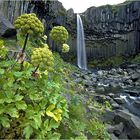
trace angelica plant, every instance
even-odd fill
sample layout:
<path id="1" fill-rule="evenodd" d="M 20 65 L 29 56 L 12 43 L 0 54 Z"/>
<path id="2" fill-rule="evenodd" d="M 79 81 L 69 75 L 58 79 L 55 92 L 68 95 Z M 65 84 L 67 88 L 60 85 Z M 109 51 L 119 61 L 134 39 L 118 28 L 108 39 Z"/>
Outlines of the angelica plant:
<path id="1" fill-rule="evenodd" d="M 66 42 L 68 39 L 68 32 L 65 27 L 61 26 L 56 26 L 54 27 L 53 27 L 50 33 L 50 36 L 52 40 L 56 42 L 61 43 L 61 44 Z"/>
<path id="2" fill-rule="evenodd" d="M 50 36 L 51 38 L 54 42 L 59 44 L 61 48 L 61 50 L 64 54 L 65 53 L 69 52 L 70 48 L 68 44 L 66 44 L 66 43 L 68 39 L 68 32 L 66 28 L 62 26 L 57 26 L 53 27 L 50 33 Z"/>
<path id="3" fill-rule="evenodd" d="M 54 61 L 53 55 L 51 51 L 49 49 L 47 45 L 46 43 L 45 45 L 42 49 L 41 47 L 39 48 L 35 48 L 32 53 L 31 57 L 31 61 L 34 66 L 38 68 L 35 70 L 36 72 L 39 67 L 40 69 L 41 70 L 46 70 L 50 71 L 48 70 L 52 69 Z"/>
<path id="4" fill-rule="evenodd" d="M 11 60 L 15 62 L 14 63 L 11 68 L 11 61 L 6 61 L 4 60 L 0 61 L 0 78 L 1 76 L 0 85 L 1 92 L 0 97 L 0 138 L 5 139 L 59 139 L 61 135 L 57 130 L 60 124 L 63 119 L 63 117 L 67 117 L 67 102 L 65 98 L 61 95 L 63 88 L 63 83 L 59 81 L 61 81 L 61 75 L 58 74 L 59 78 L 55 79 L 57 76 L 54 77 L 54 73 L 51 72 L 54 67 L 54 57 L 48 45 L 43 43 L 41 39 L 46 40 L 48 36 L 43 36 L 44 28 L 40 20 L 33 14 L 24 14 L 17 18 L 15 22 L 15 27 L 20 34 L 25 37 L 25 41 L 20 43 L 23 47 L 21 52 L 17 56 L 17 61 Z M 39 46 L 33 46 L 34 48 L 29 55 L 27 60 L 25 61 L 26 56 L 25 53 L 30 36 L 31 37 L 36 38 L 38 42 L 41 42 Z M 0 56 L 4 57 L 8 53 L 3 51 L 4 47 L 3 43 L 4 42 L 0 41 Z M 50 72 L 51 78 L 48 78 L 48 73 Z M 36 73 L 38 70 L 38 74 Z"/>
<path id="5" fill-rule="evenodd" d="M 26 36 L 25 39 L 23 47 L 21 53 L 17 54 L 19 55 L 17 61 L 20 60 L 19 62 L 21 63 L 21 71 L 23 68 L 23 63 L 25 58 L 25 54 L 24 54 L 26 47 L 29 36 L 40 37 L 43 35 L 44 29 L 43 25 L 39 19 L 37 18 L 36 14 L 32 13 L 30 14 L 24 14 L 17 18 L 14 23 L 15 28 L 22 34 Z"/>

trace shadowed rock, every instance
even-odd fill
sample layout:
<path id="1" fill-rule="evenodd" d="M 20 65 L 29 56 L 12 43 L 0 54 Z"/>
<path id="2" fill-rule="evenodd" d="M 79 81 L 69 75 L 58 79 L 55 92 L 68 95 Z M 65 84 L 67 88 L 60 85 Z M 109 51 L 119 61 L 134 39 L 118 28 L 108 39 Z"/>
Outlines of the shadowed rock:
<path id="1" fill-rule="evenodd" d="M 11 24 L 9 20 L 4 17 L 2 12 L 0 12 L 0 36 L 6 37 L 10 37 L 15 35 L 16 34 L 16 30 L 15 30 L 13 25 Z"/>
<path id="2" fill-rule="evenodd" d="M 114 118 L 114 123 L 115 121 L 117 125 L 118 123 L 122 122 L 126 128 L 128 136 L 131 138 L 136 139 L 140 139 L 140 118 L 139 118 L 136 116 L 132 114 L 125 110 L 120 110 L 116 111 L 116 116 Z"/>

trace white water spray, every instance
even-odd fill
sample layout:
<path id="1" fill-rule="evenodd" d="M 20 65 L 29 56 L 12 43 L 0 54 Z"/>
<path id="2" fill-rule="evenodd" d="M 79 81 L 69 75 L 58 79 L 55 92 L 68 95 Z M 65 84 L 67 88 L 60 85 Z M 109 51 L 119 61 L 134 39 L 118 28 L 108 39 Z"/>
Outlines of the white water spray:
<path id="1" fill-rule="evenodd" d="M 85 45 L 84 32 L 83 25 L 80 15 L 77 14 L 77 63 L 78 67 L 84 70 L 87 70 L 87 63 L 86 50 Z"/>

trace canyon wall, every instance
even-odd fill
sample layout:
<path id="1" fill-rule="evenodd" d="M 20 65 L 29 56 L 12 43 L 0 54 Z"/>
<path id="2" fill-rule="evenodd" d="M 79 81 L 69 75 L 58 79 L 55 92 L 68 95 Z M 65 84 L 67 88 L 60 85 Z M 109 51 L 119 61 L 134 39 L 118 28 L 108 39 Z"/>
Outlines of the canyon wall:
<path id="1" fill-rule="evenodd" d="M 87 49 L 91 54 L 87 53 L 92 57 L 98 57 L 102 58 L 103 57 L 107 57 L 117 55 L 132 55 L 137 53 L 140 52 L 140 1 L 127 1 L 121 4 L 115 5 L 112 6 L 108 5 L 107 5 L 99 7 L 92 7 L 88 9 L 82 14 L 83 16 L 84 25 L 85 29 Z"/>

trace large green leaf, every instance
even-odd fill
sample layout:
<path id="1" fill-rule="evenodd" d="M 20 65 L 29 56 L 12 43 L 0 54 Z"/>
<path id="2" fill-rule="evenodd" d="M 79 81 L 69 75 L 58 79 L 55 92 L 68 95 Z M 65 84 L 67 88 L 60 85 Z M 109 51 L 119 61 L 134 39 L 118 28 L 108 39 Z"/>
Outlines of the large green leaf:
<path id="1" fill-rule="evenodd" d="M 23 73 L 21 72 L 14 72 L 14 76 L 18 78 L 22 76 Z"/>
<path id="2" fill-rule="evenodd" d="M 7 107 L 6 108 L 6 113 L 10 115 L 11 117 L 18 118 L 19 117 L 18 110 L 15 108 L 11 106 L 12 107 L 9 106 Z"/>
<path id="3" fill-rule="evenodd" d="M 40 100 L 39 92 L 38 94 L 33 91 L 33 92 L 30 93 L 29 96 L 31 100 Z"/>
<path id="4" fill-rule="evenodd" d="M 0 116 L 0 124 L 4 125 L 2 126 L 8 128 L 10 127 L 10 121 L 7 116 Z"/>
<path id="5" fill-rule="evenodd" d="M 50 132 L 49 134 L 48 132 L 47 139 L 52 140 L 59 140 L 61 135 L 62 134 L 58 133 L 54 132 L 55 133 Z"/>
<path id="6" fill-rule="evenodd" d="M 19 102 L 15 102 L 17 103 L 15 104 L 18 110 L 19 109 L 20 110 L 21 109 L 22 110 L 26 110 L 27 109 L 27 105 L 26 105 L 25 101 L 17 101 Z"/>
<path id="7" fill-rule="evenodd" d="M 42 122 L 41 117 L 41 115 L 39 113 L 38 115 L 34 115 L 34 117 L 33 118 L 37 126 L 40 127 Z"/>
<path id="8" fill-rule="evenodd" d="M 54 119 L 51 119 L 49 125 L 48 130 L 54 129 L 58 128 L 58 127 L 60 123 L 55 121 Z"/>
<path id="9" fill-rule="evenodd" d="M 3 75 L 5 71 L 3 70 L 5 69 L 0 69 L 0 75 Z"/>
<path id="10" fill-rule="evenodd" d="M 15 96 L 15 101 L 21 101 L 23 98 L 23 96 L 18 94 L 16 95 Z"/>
<path id="11" fill-rule="evenodd" d="M 52 130 L 49 128 L 48 130 L 49 125 L 49 121 L 50 120 L 46 119 L 43 124 L 44 125 L 44 129 L 46 132 Z"/>
<path id="12" fill-rule="evenodd" d="M 3 104 L 1 104 L 0 107 L 0 114 L 4 113 L 5 109 L 5 105 Z"/>
<path id="13" fill-rule="evenodd" d="M 5 101 L 5 95 L 2 93 L 0 93 L 0 104 L 3 104 Z M 1 109 L 1 105 L 0 107 Z"/>
<path id="14" fill-rule="evenodd" d="M 25 127 L 23 133 L 24 134 L 26 139 L 29 139 L 33 132 L 33 128 L 29 125 Z"/>

